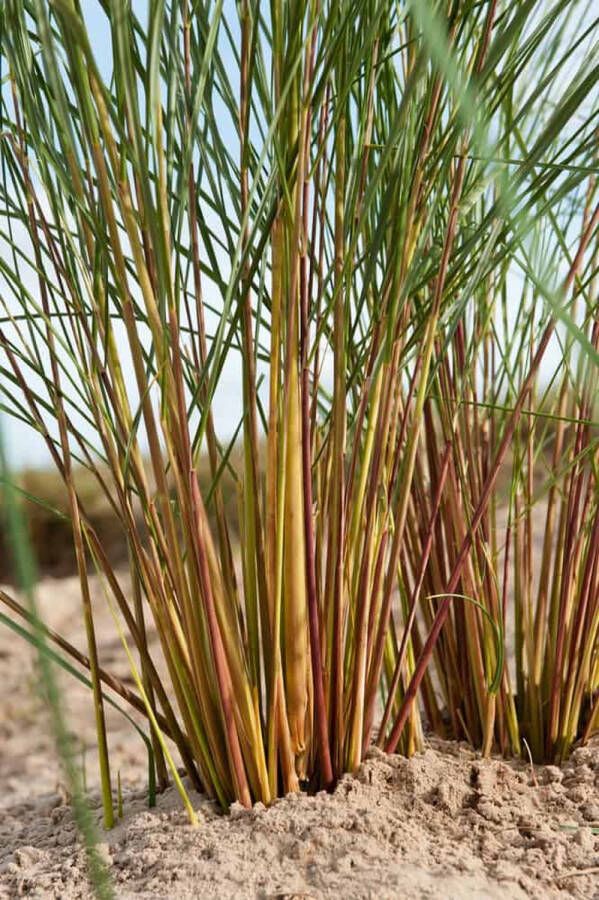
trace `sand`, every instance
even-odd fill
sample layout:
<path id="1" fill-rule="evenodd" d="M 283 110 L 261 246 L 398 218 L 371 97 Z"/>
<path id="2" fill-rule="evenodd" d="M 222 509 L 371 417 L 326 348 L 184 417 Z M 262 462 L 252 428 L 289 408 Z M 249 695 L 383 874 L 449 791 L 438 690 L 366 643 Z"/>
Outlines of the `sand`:
<path id="1" fill-rule="evenodd" d="M 483 761 L 466 746 L 428 738 L 426 751 L 410 760 L 373 752 L 355 775 L 344 777 L 333 795 L 287 796 L 268 810 L 259 805 L 248 811 L 234 805 L 230 816 L 222 816 L 204 796 L 191 794 L 201 822 L 196 830 L 189 826 L 178 795 L 172 787 L 159 797 L 156 809 L 148 810 L 145 795 L 144 748 L 134 731 L 117 712 L 108 713 L 114 775 L 119 768 L 124 787 L 124 818 L 113 831 L 102 833 L 101 853 L 109 866 L 117 898 L 306 898 L 540 898 L 569 897 L 599 898 L 599 742 L 577 749 L 562 770 L 494 759 Z M 44 711 L 35 693 L 32 655 L 4 626 L 0 628 L 0 899 L 23 896 L 72 900 L 91 897 L 86 871 Z M 82 647 L 76 578 L 42 581 L 39 598 L 48 621 Z M 86 691 L 69 681 L 68 716 L 79 743 L 94 813 L 100 820 L 92 717 Z M 127 667 L 97 583 L 93 582 L 102 662 L 126 679 Z"/>

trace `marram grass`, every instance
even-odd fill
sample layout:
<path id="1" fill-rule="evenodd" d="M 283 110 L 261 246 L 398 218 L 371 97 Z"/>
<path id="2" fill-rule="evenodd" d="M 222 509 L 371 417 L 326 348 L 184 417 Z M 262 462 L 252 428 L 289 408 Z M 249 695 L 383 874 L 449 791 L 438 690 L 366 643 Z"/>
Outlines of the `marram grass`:
<path id="1" fill-rule="evenodd" d="M 284 792 L 332 786 L 344 771 L 355 769 L 373 740 L 389 751 L 415 752 L 426 727 L 492 751 L 558 761 L 599 728 L 598 234 L 597 175 L 598 21 L 591 2 L 346 1 L 100 3 L 94 14 L 73 0 L 7 0 L 2 6 L 0 361 L 3 409 L 41 434 L 66 490 L 87 640 L 83 651 L 44 630 L 63 658 L 88 668 L 97 727 L 105 821 L 112 822 L 114 789 L 103 709 L 107 690 L 147 715 L 160 786 L 184 767 L 191 782 L 222 804 L 269 802 Z M 89 570 L 100 573 L 135 678 L 133 690 L 105 671 L 97 647 Z M 81 466 L 95 480 L 123 534 L 132 589 L 126 592 L 89 517 L 78 485 Z M 242 417 L 222 430 L 223 374 L 239 364 Z M 533 516 L 543 509 L 542 551 L 535 554 Z M 150 622 L 160 635 L 161 660 L 147 648 Z M 238 511 L 232 516 L 223 478 L 235 483 Z M 2 593 L 14 622 L 28 611 Z"/>

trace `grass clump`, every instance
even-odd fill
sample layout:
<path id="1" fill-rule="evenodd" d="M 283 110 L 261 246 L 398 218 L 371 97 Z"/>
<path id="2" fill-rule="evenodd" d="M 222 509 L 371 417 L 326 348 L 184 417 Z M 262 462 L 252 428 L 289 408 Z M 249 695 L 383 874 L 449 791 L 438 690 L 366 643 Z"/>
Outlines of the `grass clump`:
<path id="1" fill-rule="evenodd" d="M 106 821 L 112 815 L 112 787 L 88 568 L 99 571 L 134 673 L 136 706 L 148 714 L 160 783 L 178 777 L 170 748 L 175 746 L 191 781 L 221 803 L 271 801 L 283 792 L 331 786 L 344 771 L 356 769 L 371 741 L 409 754 L 422 745 L 423 724 L 483 747 L 518 754 L 524 738 L 538 759 L 560 759 L 598 724 L 599 522 L 596 409 L 598 347 L 597 310 L 596 86 L 599 76 L 591 5 L 567 2 L 399 3 L 376 0 L 212 3 L 150 2 L 142 15 L 123 0 L 97 7 L 106 46 L 100 55 L 91 23 L 75 0 L 7 0 L 3 12 L 1 331 L 3 407 L 40 433 L 64 483 L 81 592 L 99 742 Z M 77 472 L 95 481 L 123 534 L 133 589 L 127 594 L 90 517 Z M 241 417 L 223 431 L 221 381 L 233 365 L 240 371 Z M 543 495 L 548 496 L 541 570 L 534 570 L 532 515 Z M 148 621 L 158 630 L 164 666 L 148 651 Z M 238 509 L 232 513 L 224 479 L 234 483 Z M 515 661 L 505 659 L 512 628 Z M 239 554 L 230 529 L 238 522 Z"/>

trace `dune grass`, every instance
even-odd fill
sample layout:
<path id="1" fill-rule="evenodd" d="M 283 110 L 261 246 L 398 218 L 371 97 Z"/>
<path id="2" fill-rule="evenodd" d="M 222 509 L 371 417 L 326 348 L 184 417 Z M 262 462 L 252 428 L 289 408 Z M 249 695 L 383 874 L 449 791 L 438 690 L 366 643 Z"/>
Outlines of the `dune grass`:
<path id="1" fill-rule="evenodd" d="M 197 2 L 100 3 L 108 38 L 103 49 L 76 0 L 8 0 L 3 9 L 0 366 L 3 408 L 40 434 L 64 484 L 78 574 L 100 754 L 105 823 L 113 821 L 113 787 L 88 571 L 99 572 L 135 676 L 134 705 L 147 711 L 160 786 L 175 777 L 179 758 L 192 782 L 222 804 L 269 802 L 284 792 L 331 787 L 343 772 L 356 769 L 373 739 L 389 751 L 413 752 L 421 747 L 424 727 L 469 740 L 485 752 L 521 753 L 525 740 L 536 760 L 558 760 L 599 728 L 599 514 L 597 408 L 599 333 L 597 310 L 597 18 L 591 2 L 409 2 L 382 0 Z M 88 512 L 80 471 L 96 483 L 124 538 L 133 591 L 126 593 Z M 218 386 L 231 366 L 239 366 L 242 417 L 219 429 L 227 399 Z M 539 500 L 546 506 L 540 570 L 533 554 L 533 512 Z M 147 647 L 147 622 L 157 628 L 167 676 Z M 224 479 L 234 484 L 238 508 L 232 512 Z M 232 522 L 239 523 L 239 553 L 233 551 Z"/>

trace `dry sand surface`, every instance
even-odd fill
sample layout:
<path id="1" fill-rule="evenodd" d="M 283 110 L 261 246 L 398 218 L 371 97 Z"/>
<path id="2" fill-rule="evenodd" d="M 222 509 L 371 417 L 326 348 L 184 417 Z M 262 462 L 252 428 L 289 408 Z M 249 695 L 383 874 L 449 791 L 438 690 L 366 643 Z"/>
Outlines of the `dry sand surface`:
<path id="1" fill-rule="evenodd" d="M 110 710 L 111 758 L 124 784 L 124 819 L 112 832 L 102 835 L 101 851 L 110 868 L 117 897 L 180 900 L 187 898 L 508 898 L 599 897 L 599 744 L 577 749 L 563 770 L 497 760 L 483 761 L 465 747 L 430 739 L 427 751 L 410 760 L 373 753 L 354 777 L 346 776 L 333 795 L 287 797 L 267 811 L 259 805 L 249 812 L 233 806 L 231 817 L 222 817 L 206 799 L 194 794 L 200 827 L 191 829 L 173 788 L 159 797 L 157 808 L 148 811 L 144 795 L 144 747 L 129 724 L 117 713 Z M 34 674 L 31 653 L 5 628 L 0 627 L 0 899 L 23 896 L 72 899 L 92 897 L 86 881 L 83 855 L 77 839 L 43 709 L 33 690 Z M 42 581 L 39 598 L 47 620 L 83 648 L 76 579 L 70 578 Z M 86 690 L 68 681 L 69 722 L 80 743 L 90 792 L 98 810 L 93 723 Z M 125 679 L 129 672 L 97 583 L 95 587 L 102 662 Z"/>

